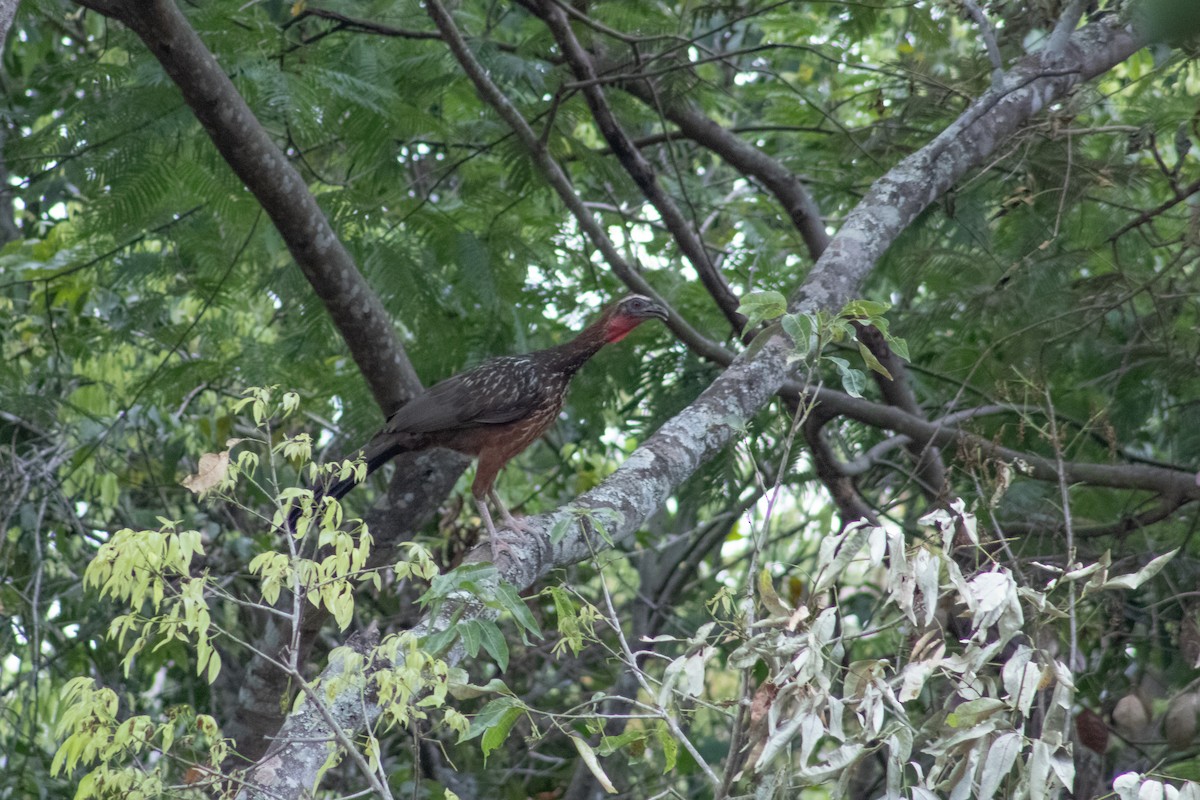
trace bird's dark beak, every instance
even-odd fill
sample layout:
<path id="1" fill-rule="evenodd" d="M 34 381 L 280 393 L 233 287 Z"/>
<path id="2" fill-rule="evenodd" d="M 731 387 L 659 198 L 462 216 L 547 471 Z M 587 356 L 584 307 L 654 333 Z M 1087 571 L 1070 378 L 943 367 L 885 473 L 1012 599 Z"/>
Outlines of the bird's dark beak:
<path id="1" fill-rule="evenodd" d="M 667 323 L 669 315 L 665 307 L 656 303 L 650 303 L 645 310 L 645 316 L 656 318 Z"/>

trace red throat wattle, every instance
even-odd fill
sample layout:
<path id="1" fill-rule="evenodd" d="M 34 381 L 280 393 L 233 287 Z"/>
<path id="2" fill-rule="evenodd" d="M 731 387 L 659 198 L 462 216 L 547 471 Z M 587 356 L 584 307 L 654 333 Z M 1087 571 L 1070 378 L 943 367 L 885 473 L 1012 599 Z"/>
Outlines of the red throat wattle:
<path id="1" fill-rule="evenodd" d="M 626 336 L 643 321 L 638 318 L 622 315 L 617 315 L 608 321 L 605 330 L 605 342 L 612 343 L 618 342 Z"/>

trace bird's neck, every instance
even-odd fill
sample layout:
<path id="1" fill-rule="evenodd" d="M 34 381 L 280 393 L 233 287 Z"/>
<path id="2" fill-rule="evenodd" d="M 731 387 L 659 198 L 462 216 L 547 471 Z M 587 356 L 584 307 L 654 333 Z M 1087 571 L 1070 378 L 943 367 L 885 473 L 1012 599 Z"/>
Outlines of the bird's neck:
<path id="1" fill-rule="evenodd" d="M 618 341 L 628 334 L 638 322 L 624 317 L 612 317 L 605 315 L 591 324 L 569 341 L 543 351 L 552 368 L 571 375 L 608 343 Z"/>

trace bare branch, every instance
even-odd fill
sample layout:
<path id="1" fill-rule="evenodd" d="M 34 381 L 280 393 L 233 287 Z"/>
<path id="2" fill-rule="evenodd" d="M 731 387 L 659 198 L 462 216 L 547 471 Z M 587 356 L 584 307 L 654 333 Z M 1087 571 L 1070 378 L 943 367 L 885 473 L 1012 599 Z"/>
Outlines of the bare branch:
<path id="1" fill-rule="evenodd" d="M 387 37 L 420 40 L 440 40 L 441 36 L 435 31 L 424 31 L 398 28 L 384 24 L 352 17 L 332 10 L 309 6 L 305 6 L 302 11 L 286 23 L 285 27 L 290 27 L 307 18 L 316 18 L 330 20 L 338 23 L 341 29 L 357 32 L 369 33 Z"/>
<path id="2" fill-rule="evenodd" d="M 621 88 L 656 108 L 668 119 L 678 125 L 682 134 L 718 155 L 732 167 L 759 180 L 780 203 L 803 239 L 811 257 L 815 261 L 823 253 L 830 240 L 819 208 L 803 183 L 791 170 L 715 122 L 693 105 L 681 99 L 666 101 L 647 83 L 639 81 L 625 81 L 620 84 Z"/>
<path id="3" fill-rule="evenodd" d="M 1051 56 L 1063 50 L 1072 34 L 1078 25 L 1082 16 L 1088 0 L 1071 0 L 1070 4 L 1063 12 L 1053 31 L 1045 49 Z"/>
<path id="4" fill-rule="evenodd" d="M 825 487 L 838 509 L 843 527 L 862 519 L 876 524 L 879 517 L 858 491 L 851 473 L 840 465 L 823 431 L 824 426 L 835 417 L 817 405 L 810 414 L 803 428 L 803 432 L 811 454 L 817 476 Z"/>
<path id="5" fill-rule="evenodd" d="M 449 14 L 438 0 L 433 0 L 427 6 L 428 12 L 443 35 L 447 45 L 483 98 L 503 119 L 526 147 L 544 177 L 574 217 L 585 234 L 604 257 L 620 280 L 631 289 L 659 301 L 670 310 L 668 325 L 678 338 L 699 355 L 719 363 L 727 362 L 730 356 L 726 350 L 697 331 L 671 307 L 644 278 L 627 262 L 579 197 L 566 174 L 522 115 L 494 82 L 470 50 Z"/>
<path id="6" fill-rule="evenodd" d="M 913 392 L 904 362 L 893 352 L 881 332 L 875 326 L 856 324 L 857 338 L 889 373 L 891 377 L 872 371 L 872 376 L 885 402 L 917 417 L 924 417 L 923 412 Z M 916 479 L 930 502 L 949 499 L 946 495 L 946 470 L 937 447 L 919 446 L 911 443 L 906 447 L 916 466 Z"/>
<path id="7" fill-rule="evenodd" d="M 823 388 L 816 399 L 827 410 L 873 426 L 908 436 L 918 443 L 935 445 L 944 448 L 965 448 L 986 457 L 999 459 L 1011 463 L 1024 462 L 1026 475 L 1039 480 L 1058 483 L 1059 467 L 1054 459 L 1002 446 L 987 438 L 973 434 L 941 421 L 927 421 L 896 408 L 881 405 Z M 1147 491 L 1169 498 L 1185 498 L 1190 501 L 1200 501 L 1200 489 L 1194 472 L 1142 464 L 1113 465 L 1084 462 L 1063 462 L 1062 470 L 1068 484 L 1087 484 L 1099 487 Z"/>
<path id="8" fill-rule="evenodd" d="M 1122 226 L 1107 238 L 1107 242 L 1115 241 L 1128 232 L 1149 222 L 1195 194 L 1200 193 L 1200 178 L 1190 184 L 1177 190 L 1174 197 L 1164 202 L 1159 205 L 1140 214 L 1134 219 Z"/>
<path id="9" fill-rule="evenodd" d="M 660 215 L 681 250 L 692 264 L 715 303 L 733 326 L 735 334 L 741 332 L 747 320 L 737 310 L 739 301 L 715 266 L 707 249 L 691 225 L 667 193 L 662 188 L 653 169 L 618 122 L 605 97 L 602 88 L 594 82 L 597 76 L 591 57 L 584 49 L 574 34 L 566 15 L 555 2 L 543 2 L 542 16 L 577 77 L 586 83 L 582 90 L 597 126 L 622 165 Z"/>
<path id="10" fill-rule="evenodd" d="M 1049 105 L 1064 98 L 1079 82 L 1090 79 L 1126 59 L 1144 44 L 1143 39 L 1130 28 L 1106 18 L 1079 29 L 1066 44 L 1060 57 L 1050 58 L 1039 53 L 1025 57 L 1006 74 L 1003 84 L 984 93 L 935 139 L 899 163 L 876 181 L 848 218 L 793 299 L 800 306 L 819 308 L 840 307 L 830 300 L 848 296 L 900 233 L 969 170 L 980 164 L 1008 136 Z"/>

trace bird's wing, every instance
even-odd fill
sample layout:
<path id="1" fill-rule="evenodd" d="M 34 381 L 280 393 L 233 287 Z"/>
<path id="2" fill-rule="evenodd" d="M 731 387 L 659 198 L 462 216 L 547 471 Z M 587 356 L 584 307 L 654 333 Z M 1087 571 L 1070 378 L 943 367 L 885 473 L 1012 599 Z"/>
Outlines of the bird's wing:
<path id="1" fill-rule="evenodd" d="M 512 422 L 530 413 L 537 401 L 537 371 L 532 361 L 523 356 L 509 356 L 489 360 L 475 368 L 439 382 L 401 408 L 389 419 L 385 432 L 425 433 Z"/>

